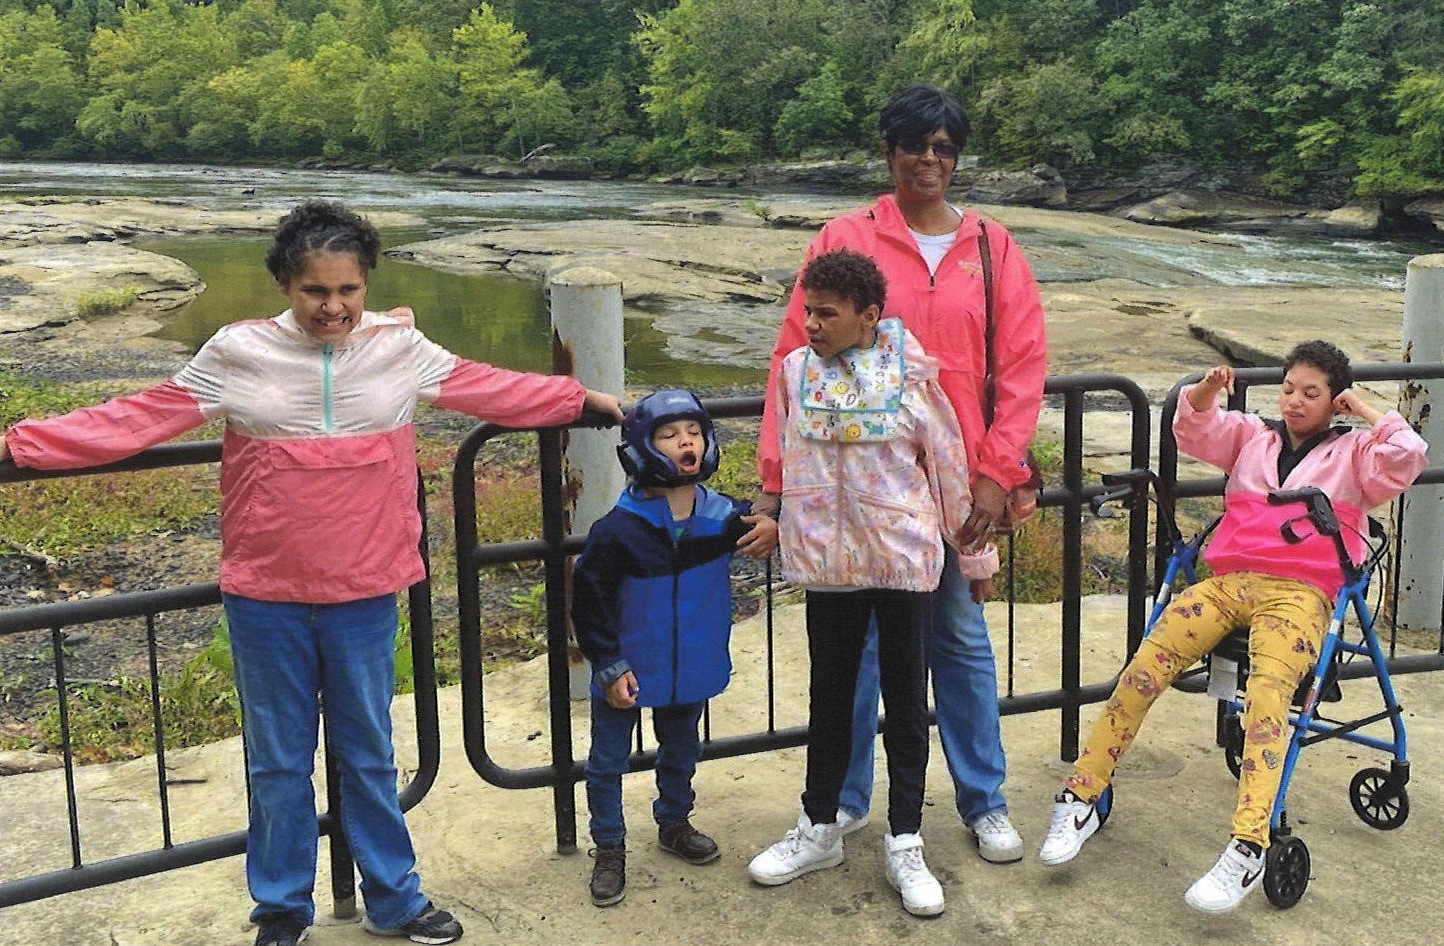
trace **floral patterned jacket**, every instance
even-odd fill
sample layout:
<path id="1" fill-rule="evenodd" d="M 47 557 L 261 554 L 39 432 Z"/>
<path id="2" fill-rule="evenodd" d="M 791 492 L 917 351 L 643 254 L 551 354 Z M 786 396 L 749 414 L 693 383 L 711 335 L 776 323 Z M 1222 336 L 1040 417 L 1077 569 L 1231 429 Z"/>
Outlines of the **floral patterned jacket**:
<path id="1" fill-rule="evenodd" d="M 971 505 L 966 451 L 955 414 L 938 381 L 937 363 L 896 319 L 880 322 L 877 343 L 861 359 L 853 349 L 833 358 L 820 359 L 805 345 L 786 355 L 770 397 L 777 416 L 782 466 L 781 560 L 784 577 L 808 588 L 882 588 L 913 591 L 934 591 L 942 574 L 944 537 L 951 542 L 967 518 Z M 997 571 L 997 552 L 991 547 L 959 556 L 964 576 L 983 578 Z"/>

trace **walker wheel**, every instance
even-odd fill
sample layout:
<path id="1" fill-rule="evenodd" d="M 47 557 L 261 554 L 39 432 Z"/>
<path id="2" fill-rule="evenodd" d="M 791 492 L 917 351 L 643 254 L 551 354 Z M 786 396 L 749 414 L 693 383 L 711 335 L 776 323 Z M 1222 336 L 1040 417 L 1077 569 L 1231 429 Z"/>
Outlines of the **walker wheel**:
<path id="1" fill-rule="evenodd" d="M 1236 780 L 1240 778 L 1241 774 L 1244 746 L 1244 735 L 1240 717 L 1236 714 L 1228 717 L 1225 723 L 1224 747 L 1224 758 L 1229 771 Z"/>
<path id="2" fill-rule="evenodd" d="M 1380 830 L 1390 830 L 1400 827 L 1407 819 L 1410 811 L 1407 790 L 1402 787 L 1393 789 L 1388 772 L 1378 768 L 1365 768 L 1356 773 L 1350 784 L 1350 798 L 1354 811 L 1365 824 Z"/>
<path id="3" fill-rule="evenodd" d="M 1095 810 L 1098 816 L 1100 829 L 1108 822 L 1114 799 L 1113 785 L 1109 784 L 1095 802 Z"/>
<path id="4" fill-rule="evenodd" d="M 1295 835 L 1275 841 L 1268 849 L 1265 858 L 1264 891 L 1270 902 L 1281 909 L 1291 908 L 1303 897 L 1310 879 L 1311 859 L 1307 848 L 1302 839 Z"/>

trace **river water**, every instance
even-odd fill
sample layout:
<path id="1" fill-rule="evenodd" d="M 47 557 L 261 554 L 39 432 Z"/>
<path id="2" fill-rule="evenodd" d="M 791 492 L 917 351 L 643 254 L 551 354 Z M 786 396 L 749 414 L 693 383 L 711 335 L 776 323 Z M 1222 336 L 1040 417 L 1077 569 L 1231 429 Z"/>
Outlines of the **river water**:
<path id="1" fill-rule="evenodd" d="M 836 204 L 837 196 L 761 194 L 627 182 L 494 181 L 434 174 L 165 165 L 0 162 L 0 196 L 125 196 L 180 198 L 219 208 L 275 209 L 278 215 L 302 197 L 335 197 L 363 211 L 402 210 L 425 217 L 425 229 L 383 232 L 385 245 L 392 246 L 495 223 L 630 218 L 653 202 L 725 196 Z M 1033 254 L 1039 281 L 1076 281 L 1118 276 L 1156 285 L 1290 285 L 1402 289 L 1406 264 L 1413 255 L 1438 251 L 1422 244 L 1301 237 L 1234 235 L 1219 244 L 1182 245 L 1033 228 L 1014 228 L 1020 243 Z M 543 292 L 535 283 L 492 274 L 458 275 L 386 258 L 374 275 L 368 301 L 376 308 L 405 303 L 421 313 L 446 313 L 424 321 L 428 335 L 459 354 L 526 370 L 547 370 L 550 364 L 549 332 Z M 209 288 L 194 302 L 174 314 L 158 334 L 197 347 L 220 325 L 239 319 L 275 314 L 281 300 L 261 263 L 267 240 L 218 235 L 144 242 L 138 245 L 180 259 L 197 270 Z M 710 365 L 679 357 L 646 315 L 627 318 L 628 382 L 636 385 L 756 385 L 764 375 L 755 358 Z"/>

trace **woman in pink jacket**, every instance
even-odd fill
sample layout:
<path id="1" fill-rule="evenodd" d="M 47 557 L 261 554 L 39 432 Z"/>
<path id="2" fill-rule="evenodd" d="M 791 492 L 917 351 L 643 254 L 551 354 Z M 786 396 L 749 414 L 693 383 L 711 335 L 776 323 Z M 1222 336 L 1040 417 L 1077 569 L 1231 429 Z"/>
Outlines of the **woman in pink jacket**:
<path id="1" fill-rule="evenodd" d="M 1039 854 L 1046 865 L 1070 862 L 1100 825 L 1097 801 L 1109 784 L 1119 759 L 1130 748 L 1149 709 L 1175 678 L 1237 628 L 1248 628 L 1250 666 L 1242 720 L 1245 738 L 1231 837 L 1216 865 L 1187 890 L 1184 901 L 1201 912 L 1220 913 L 1235 908 L 1263 876 L 1271 817 L 1290 736 L 1288 702 L 1302 677 L 1313 668 L 1344 576 L 1332 539 L 1316 532 L 1296 544 L 1285 541 L 1280 528 L 1302 514 L 1298 504 L 1270 504 L 1270 492 L 1315 487 L 1329 496 L 1354 561 L 1361 560 L 1367 513 L 1401 494 L 1427 465 L 1426 444 L 1397 412 L 1379 413 L 1348 389 L 1353 376 L 1346 355 L 1325 341 L 1309 341 L 1298 346 L 1286 357 L 1286 374 L 1279 398 L 1280 422 L 1219 408 L 1218 394 L 1233 387 L 1233 368 L 1218 365 L 1179 399 L 1173 429 L 1180 450 L 1222 469 L 1229 477 L 1224 496 L 1225 514 L 1205 555 L 1213 576 L 1187 588 L 1168 607 L 1123 673 L 1075 766 L 1056 797 L 1051 827 Z M 1370 428 L 1362 430 L 1330 427 L 1335 412 L 1361 418 Z"/>
<path id="2" fill-rule="evenodd" d="M 246 867 L 259 946 L 295 946 L 313 920 L 317 830 L 311 774 L 323 701 L 341 774 L 342 822 L 362 875 L 367 931 L 435 945 L 461 937 L 461 924 L 422 895 L 411 842 L 398 801 L 390 722 L 398 591 L 422 578 L 413 414 L 419 400 L 518 428 L 570 422 L 588 408 L 622 419 L 617 398 L 585 389 L 574 379 L 513 372 L 459 358 L 423 337 L 404 308 L 385 315 L 364 310 L 368 274 L 377 263 L 381 240 L 373 225 L 336 202 L 306 201 L 281 220 L 265 262 L 291 307 L 276 317 L 224 326 L 173 378 L 149 390 L 49 420 L 22 420 L 0 439 L 0 459 L 39 469 L 80 468 L 118 460 L 216 419 L 225 420 L 221 475 L 221 587 L 241 699 L 251 791 Z"/>
<path id="3" fill-rule="evenodd" d="M 828 222 L 809 247 L 807 259 L 844 246 L 873 258 L 888 280 L 884 317 L 897 317 L 938 363 L 939 382 L 957 416 L 966 445 L 973 505 L 962 539 L 969 544 L 1009 525 L 1008 493 L 1031 477 L 1025 458 L 1036 427 L 1046 372 L 1045 324 L 1038 290 L 1024 255 L 1004 227 L 947 201 L 947 191 L 970 126 L 958 98 L 934 85 L 914 85 L 899 92 L 880 113 L 879 128 L 895 191 L 869 206 Z M 930 665 L 940 741 L 954 782 L 957 810 L 976 837 L 980 856 L 995 863 L 1021 860 L 1023 845 L 1010 820 L 1003 790 L 1007 767 L 1001 737 L 995 660 L 981 602 L 991 594 L 991 580 L 965 580 L 955 565 L 946 568 L 935 600 Z M 842 798 L 842 831 L 849 832 L 865 825 L 872 792 L 877 694 L 875 644 L 870 638 L 859 684 L 854 727 L 855 745 Z M 775 382 L 783 357 L 806 340 L 802 291 L 794 289 L 773 355 L 771 384 Z M 777 494 L 783 480 L 770 401 L 759 446 L 759 467 L 764 493 Z M 994 339 L 992 404 L 989 399 L 986 329 L 985 248 L 991 261 Z"/>

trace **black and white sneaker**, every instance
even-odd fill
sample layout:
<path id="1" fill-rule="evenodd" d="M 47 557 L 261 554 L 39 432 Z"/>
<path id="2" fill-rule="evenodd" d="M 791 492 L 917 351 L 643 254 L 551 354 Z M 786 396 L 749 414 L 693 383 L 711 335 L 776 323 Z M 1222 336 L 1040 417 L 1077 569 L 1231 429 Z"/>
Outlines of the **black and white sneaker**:
<path id="1" fill-rule="evenodd" d="M 400 927 L 388 928 L 376 926 L 368 917 L 362 920 L 362 928 L 375 935 L 393 937 L 407 937 L 412 942 L 434 946 L 451 943 L 463 936 L 463 927 L 449 912 L 438 909 L 428 902 L 426 908 L 414 919 Z"/>
<path id="2" fill-rule="evenodd" d="M 1265 871 L 1265 857 L 1262 851 L 1241 840 L 1234 839 L 1230 842 L 1213 868 L 1190 887 L 1185 896 L 1186 904 L 1200 911 L 1213 914 L 1227 912 L 1237 907 L 1244 897 L 1258 887 Z"/>

